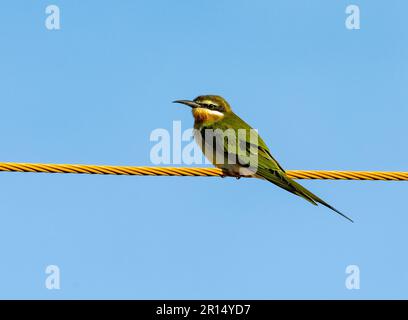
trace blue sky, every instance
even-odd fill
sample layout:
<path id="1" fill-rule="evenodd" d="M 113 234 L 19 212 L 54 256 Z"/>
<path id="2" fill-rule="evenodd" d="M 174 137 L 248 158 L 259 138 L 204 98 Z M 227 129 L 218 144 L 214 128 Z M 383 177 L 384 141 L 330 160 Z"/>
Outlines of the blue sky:
<path id="1" fill-rule="evenodd" d="M 237 113 L 259 131 L 278 160 L 286 169 L 315 169 L 408 171 L 407 137 L 408 29 L 406 1 L 187 1 L 17 1 L 0 3 L 0 109 L 0 161 L 18 162 L 150 165 L 150 133 L 157 128 L 171 129 L 173 120 L 181 120 L 184 130 L 192 126 L 191 113 L 180 105 L 170 104 L 174 99 L 191 99 L 200 94 L 213 93 L 226 97 Z M 0 298 L 65 298 L 162 299 L 233 298 L 248 299 L 297 298 L 408 298 L 408 260 L 406 254 L 408 216 L 406 201 L 408 182 L 301 181 L 304 185 L 356 220 L 353 225 L 323 207 L 316 207 L 263 181 L 208 178 L 142 177 L 1 173 L 0 178 Z M 58 5 L 61 12 L 61 30 L 51 32 L 45 28 L 45 7 L 50 4 Z M 361 30 L 345 29 L 345 7 L 350 4 L 360 5 Z M 48 264 L 60 267 L 61 290 L 48 290 L 44 284 Z M 345 285 L 347 265 L 359 265 L 361 278 L 359 290 L 348 290 Z"/>

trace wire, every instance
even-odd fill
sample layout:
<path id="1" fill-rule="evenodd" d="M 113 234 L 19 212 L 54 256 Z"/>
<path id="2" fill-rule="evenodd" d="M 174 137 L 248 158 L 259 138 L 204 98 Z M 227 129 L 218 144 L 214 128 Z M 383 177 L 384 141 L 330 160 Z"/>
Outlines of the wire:
<path id="1" fill-rule="evenodd" d="M 0 162 L 0 171 L 11 172 L 61 173 L 90 174 L 127 175 L 150 176 L 182 176 L 221 177 L 226 175 L 220 169 L 212 168 L 197 168 L 175 167 L 159 167 L 137 166 L 122 166 L 100 165 L 61 164 L 16 163 L 7 162 Z M 398 181 L 408 181 L 408 172 L 361 171 L 343 171 L 305 170 L 286 170 L 288 177 L 296 179 L 318 179 L 341 180 L 375 180 Z"/>

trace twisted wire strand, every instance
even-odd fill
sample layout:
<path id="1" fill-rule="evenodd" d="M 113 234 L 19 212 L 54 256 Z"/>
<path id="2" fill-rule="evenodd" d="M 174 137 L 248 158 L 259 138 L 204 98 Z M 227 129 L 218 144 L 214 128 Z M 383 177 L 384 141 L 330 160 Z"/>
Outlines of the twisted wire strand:
<path id="1" fill-rule="evenodd" d="M 0 162 L 0 171 L 9 172 L 63 173 L 84 174 L 124 175 L 153 176 L 183 176 L 206 177 L 220 177 L 226 175 L 220 169 L 214 168 L 199 168 L 177 167 L 127 166 L 97 165 L 65 164 L 49 164 L 27 163 Z M 397 181 L 408 181 L 408 172 L 363 171 L 339 171 L 331 170 L 327 171 L 321 170 L 289 170 L 285 173 L 291 178 L 296 179 L 317 179 L 321 180 L 325 179 L 334 180 L 374 180 Z"/>

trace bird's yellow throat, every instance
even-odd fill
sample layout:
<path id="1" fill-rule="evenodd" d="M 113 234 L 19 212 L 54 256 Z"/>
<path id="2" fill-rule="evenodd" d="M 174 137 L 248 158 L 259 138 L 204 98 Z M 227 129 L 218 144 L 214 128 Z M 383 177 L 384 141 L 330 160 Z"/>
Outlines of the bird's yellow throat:
<path id="1" fill-rule="evenodd" d="M 205 123 L 213 123 L 221 120 L 224 118 L 224 114 L 221 112 L 204 108 L 195 108 L 192 110 L 193 116 L 196 122 Z"/>

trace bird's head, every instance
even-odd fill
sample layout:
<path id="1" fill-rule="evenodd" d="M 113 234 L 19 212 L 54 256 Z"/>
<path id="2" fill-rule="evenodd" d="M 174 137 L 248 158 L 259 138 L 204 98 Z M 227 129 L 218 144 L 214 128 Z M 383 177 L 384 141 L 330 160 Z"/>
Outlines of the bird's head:
<path id="1" fill-rule="evenodd" d="M 201 122 L 216 122 L 223 119 L 226 114 L 232 111 L 230 106 L 226 100 L 220 96 L 214 95 L 203 95 L 199 96 L 193 100 L 177 100 L 173 103 L 180 103 L 191 107 L 193 115 L 196 121 Z"/>

